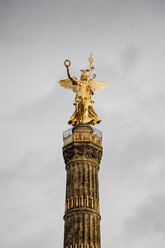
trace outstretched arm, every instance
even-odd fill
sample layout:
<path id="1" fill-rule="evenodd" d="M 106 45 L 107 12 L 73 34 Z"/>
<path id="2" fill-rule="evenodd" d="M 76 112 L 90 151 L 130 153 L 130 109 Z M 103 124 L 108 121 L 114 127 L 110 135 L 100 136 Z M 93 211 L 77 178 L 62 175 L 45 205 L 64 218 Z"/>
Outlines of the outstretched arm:
<path id="1" fill-rule="evenodd" d="M 73 85 L 77 85 L 78 84 L 78 80 L 74 77 L 72 77 L 70 73 L 69 68 L 71 64 L 72 63 L 68 60 L 67 59 L 64 63 L 65 67 L 66 65 L 68 77 L 72 82 Z"/>
<path id="2" fill-rule="evenodd" d="M 72 82 L 73 85 L 77 85 L 78 84 L 78 80 L 75 78 L 71 76 L 70 72 L 69 67 L 67 67 L 67 71 L 68 77 Z"/>
<path id="3" fill-rule="evenodd" d="M 70 73 L 69 66 L 67 66 L 67 70 L 68 78 L 71 80 L 73 80 L 73 78 Z"/>

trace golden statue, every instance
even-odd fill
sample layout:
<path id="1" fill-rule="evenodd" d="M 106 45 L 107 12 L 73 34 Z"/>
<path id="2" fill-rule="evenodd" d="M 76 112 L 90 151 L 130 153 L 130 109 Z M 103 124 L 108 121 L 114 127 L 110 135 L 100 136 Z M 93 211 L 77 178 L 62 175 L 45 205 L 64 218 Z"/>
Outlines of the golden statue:
<path id="1" fill-rule="evenodd" d="M 89 58 L 90 65 L 90 69 L 82 70 L 81 69 L 82 74 L 79 81 L 76 77 L 72 77 L 70 73 L 69 68 L 71 64 L 71 60 L 65 60 L 64 65 L 66 66 L 69 79 L 64 80 L 60 80 L 59 83 L 62 87 L 64 87 L 68 89 L 72 89 L 76 94 L 75 100 L 73 104 L 75 105 L 75 110 L 73 114 L 70 118 L 68 124 L 74 125 L 81 124 L 90 124 L 94 125 L 100 123 L 101 119 L 99 117 L 95 112 L 94 108 L 93 107 L 94 102 L 91 98 L 91 95 L 94 95 L 94 92 L 97 90 L 103 89 L 107 83 L 94 80 L 96 76 L 93 65 L 91 64 L 93 63 L 92 52 Z M 89 71 L 89 77 L 87 74 Z"/>

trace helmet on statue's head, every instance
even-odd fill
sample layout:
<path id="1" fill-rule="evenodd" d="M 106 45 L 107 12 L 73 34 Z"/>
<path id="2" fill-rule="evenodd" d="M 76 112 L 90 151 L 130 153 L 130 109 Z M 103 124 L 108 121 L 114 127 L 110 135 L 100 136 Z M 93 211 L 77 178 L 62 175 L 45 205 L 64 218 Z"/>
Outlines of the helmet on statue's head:
<path id="1" fill-rule="evenodd" d="M 89 71 L 90 70 L 81 70 L 82 73 L 80 78 L 82 82 L 83 81 L 87 82 L 88 80 L 88 75 L 85 73 Z"/>

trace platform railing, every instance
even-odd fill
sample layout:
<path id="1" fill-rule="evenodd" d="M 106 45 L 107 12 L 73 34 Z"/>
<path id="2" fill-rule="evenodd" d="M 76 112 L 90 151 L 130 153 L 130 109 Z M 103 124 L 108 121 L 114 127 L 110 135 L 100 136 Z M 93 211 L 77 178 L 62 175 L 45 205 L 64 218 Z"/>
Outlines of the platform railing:
<path id="1" fill-rule="evenodd" d="M 70 143 L 76 141 L 74 142 L 86 141 L 84 142 L 88 141 L 92 141 L 91 142 L 96 144 L 100 146 L 102 146 L 102 132 L 98 130 L 97 129 L 92 127 L 93 131 L 93 133 L 72 133 L 72 128 L 68 129 L 69 130 L 64 131 L 63 136 L 63 144 L 64 146 Z"/>

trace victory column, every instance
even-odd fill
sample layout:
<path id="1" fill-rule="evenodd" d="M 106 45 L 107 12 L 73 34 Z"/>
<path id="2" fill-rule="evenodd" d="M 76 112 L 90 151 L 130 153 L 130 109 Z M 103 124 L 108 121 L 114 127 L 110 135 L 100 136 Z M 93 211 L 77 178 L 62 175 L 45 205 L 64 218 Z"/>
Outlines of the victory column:
<path id="1" fill-rule="evenodd" d="M 71 63 L 68 59 L 64 63 L 67 69 L 68 79 L 58 81 L 60 85 L 68 89 L 72 89 L 76 94 L 74 102 L 75 108 L 73 115 L 72 115 L 67 123 L 73 125 L 73 128 L 64 132 L 63 139 L 63 154 L 67 172 L 66 191 L 65 213 L 64 218 L 65 223 L 64 232 L 64 248 L 101 248 L 100 235 L 100 220 L 99 187 L 98 172 L 102 154 L 102 133 L 98 130 L 89 126 L 100 123 L 101 120 L 94 110 L 93 106 L 94 102 L 91 97 L 96 90 L 102 89 L 106 86 L 105 82 L 99 82 L 94 79 L 96 75 L 92 64 L 93 62 L 92 53 L 89 58 L 90 68 L 85 70 L 81 70 L 82 74 L 79 81 L 76 77 L 72 77 L 69 68 Z"/>

